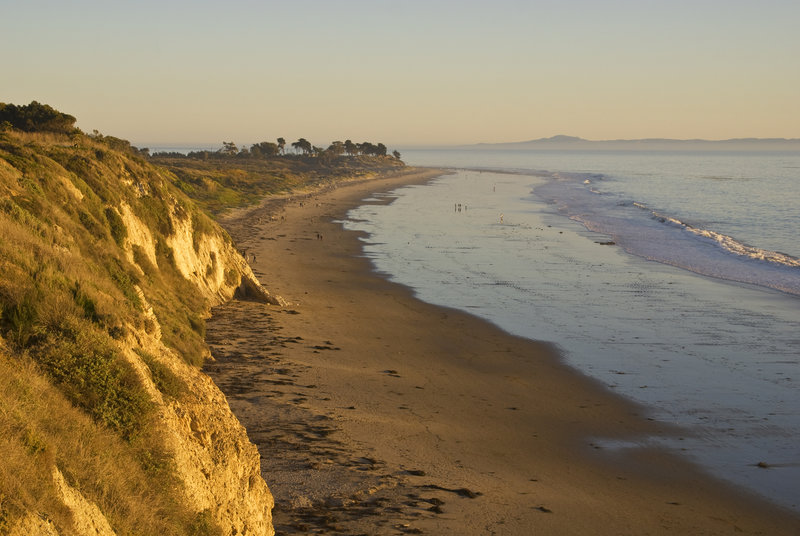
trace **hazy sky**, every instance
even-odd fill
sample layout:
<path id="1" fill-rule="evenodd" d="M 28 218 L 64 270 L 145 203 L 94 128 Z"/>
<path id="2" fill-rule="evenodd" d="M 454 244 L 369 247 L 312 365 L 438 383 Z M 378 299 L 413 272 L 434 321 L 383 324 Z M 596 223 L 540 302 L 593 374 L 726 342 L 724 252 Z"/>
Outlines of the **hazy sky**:
<path id="1" fill-rule="evenodd" d="M 25 104 L 34 99 L 76 116 L 80 127 L 128 139 L 136 144 L 252 142 L 305 137 L 317 146 L 344 138 L 395 145 L 519 141 L 562 134 L 594 139 L 657 137 L 722 139 L 736 137 L 800 137 L 800 0 L 675 0 L 459 0 L 307 0 L 301 1 L 197 0 L 79 1 L 0 0 L 0 102 Z"/>

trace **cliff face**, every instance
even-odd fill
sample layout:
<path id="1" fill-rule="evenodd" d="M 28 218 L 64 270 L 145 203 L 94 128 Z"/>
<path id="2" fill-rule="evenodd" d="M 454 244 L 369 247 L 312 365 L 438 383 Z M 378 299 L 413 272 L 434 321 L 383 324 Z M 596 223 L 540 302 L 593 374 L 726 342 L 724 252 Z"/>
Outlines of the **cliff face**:
<path id="1" fill-rule="evenodd" d="M 260 474 L 259 455 L 214 384 L 197 368 L 208 353 L 203 341 L 205 317 L 211 306 L 231 298 L 237 290 L 272 303 L 281 303 L 262 288 L 228 236 L 173 185 L 174 175 L 149 164 L 123 141 L 102 136 L 35 134 L 0 132 L 0 449 L 8 454 L 0 464 L 0 534 L 273 534 L 271 519 L 272 497 Z"/>

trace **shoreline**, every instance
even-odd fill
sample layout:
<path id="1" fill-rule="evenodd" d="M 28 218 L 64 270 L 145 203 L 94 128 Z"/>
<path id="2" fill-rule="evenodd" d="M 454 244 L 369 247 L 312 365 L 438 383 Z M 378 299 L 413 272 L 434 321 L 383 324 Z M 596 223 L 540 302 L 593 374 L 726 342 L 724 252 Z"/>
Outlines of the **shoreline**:
<path id="1" fill-rule="evenodd" d="M 732 533 L 793 534 L 799 529 L 800 520 L 789 512 L 706 475 L 679 456 L 655 448 L 601 449 L 592 439 L 637 441 L 649 436 L 681 433 L 642 415 L 644 409 L 616 395 L 597 382 L 566 366 L 550 346 L 509 335 L 490 323 L 461 312 L 420 302 L 411 291 L 378 274 L 361 254 L 360 234 L 343 230 L 336 221 L 370 195 L 407 184 L 420 184 L 447 171 L 422 170 L 422 174 L 340 183 L 333 189 L 286 197 L 228 217 L 223 222 L 240 247 L 252 253 L 252 268 L 266 288 L 290 302 L 284 309 L 248 302 L 232 302 L 216 309 L 209 323 L 209 343 L 217 360 L 206 367 L 262 454 L 262 474 L 276 497 L 275 522 L 278 531 L 336 527 L 345 533 L 400 533 L 527 534 L 534 530 L 557 534 Z"/>

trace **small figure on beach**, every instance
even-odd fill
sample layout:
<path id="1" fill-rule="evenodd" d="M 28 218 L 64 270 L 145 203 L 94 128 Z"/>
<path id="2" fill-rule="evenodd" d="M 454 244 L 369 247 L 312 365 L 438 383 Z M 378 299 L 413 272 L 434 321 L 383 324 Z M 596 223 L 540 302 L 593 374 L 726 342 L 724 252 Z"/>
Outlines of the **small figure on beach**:
<path id="1" fill-rule="evenodd" d="M 503 223 L 504 221 L 504 215 L 502 212 L 500 215 L 500 223 Z"/>

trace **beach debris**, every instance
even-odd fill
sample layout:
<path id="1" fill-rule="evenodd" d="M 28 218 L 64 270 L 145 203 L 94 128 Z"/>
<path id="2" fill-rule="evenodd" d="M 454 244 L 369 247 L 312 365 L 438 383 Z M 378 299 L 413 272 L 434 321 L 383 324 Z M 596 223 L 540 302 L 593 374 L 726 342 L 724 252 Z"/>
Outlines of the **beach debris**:
<path id="1" fill-rule="evenodd" d="M 768 462 L 761 461 L 756 464 L 755 465 L 760 468 L 764 468 L 765 469 L 770 467 L 770 464 L 766 463 Z"/>
<path id="2" fill-rule="evenodd" d="M 539 507 L 534 507 L 534 509 L 540 511 L 544 513 L 554 513 L 549 508 L 542 506 L 537 506 Z"/>
<path id="3" fill-rule="evenodd" d="M 449 492 L 454 493 L 460 496 L 473 499 L 483 494 L 482 493 L 473 491 L 466 488 L 458 488 L 452 489 L 433 484 L 429 484 L 422 487 L 429 489 L 435 489 Z"/>
<path id="4" fill-rule="evenodd" d="M 426 472 L 422 470 L 406 470 L 405 473 L 414 476 L 425 476 Z"/>
<path id="5" fill-rule="evenodd" d="M 605 246 L 612 246 L 616 244 L 615 241 L 595 241 L 597 244 Z"/>
<path id="6" fill-rule="evenodd" d="M 301 508 L 309 508 L 313 507 L 313 502 L 308 497 L 298 494 L 293 494 L 290 495 L 289 506 L 294 509 Z"/>
<path id="7" fill-rule="evenodd" d="M 423 532 L 421 529 L 413 527 L 406 523 L 401 523 L 403 524 L 398 524 L 393 527 L 399 530 L 405 534 L 422 534 Z"/>
<path id="8" fill-rule="evenodd" d="M 341 350 L 341 348 L 339 347 L 335 347 L 328 344 L 324 344 L 326 345 L 316 345 L 309 347 L 316 350 Z"/>
<path id="9" fill-rule="evenodd" d="M 398 371 L 393 369 L 388 369 L 383 371 L 381 371 L 385 374 L 395 377 L 400 377 Z"/>

